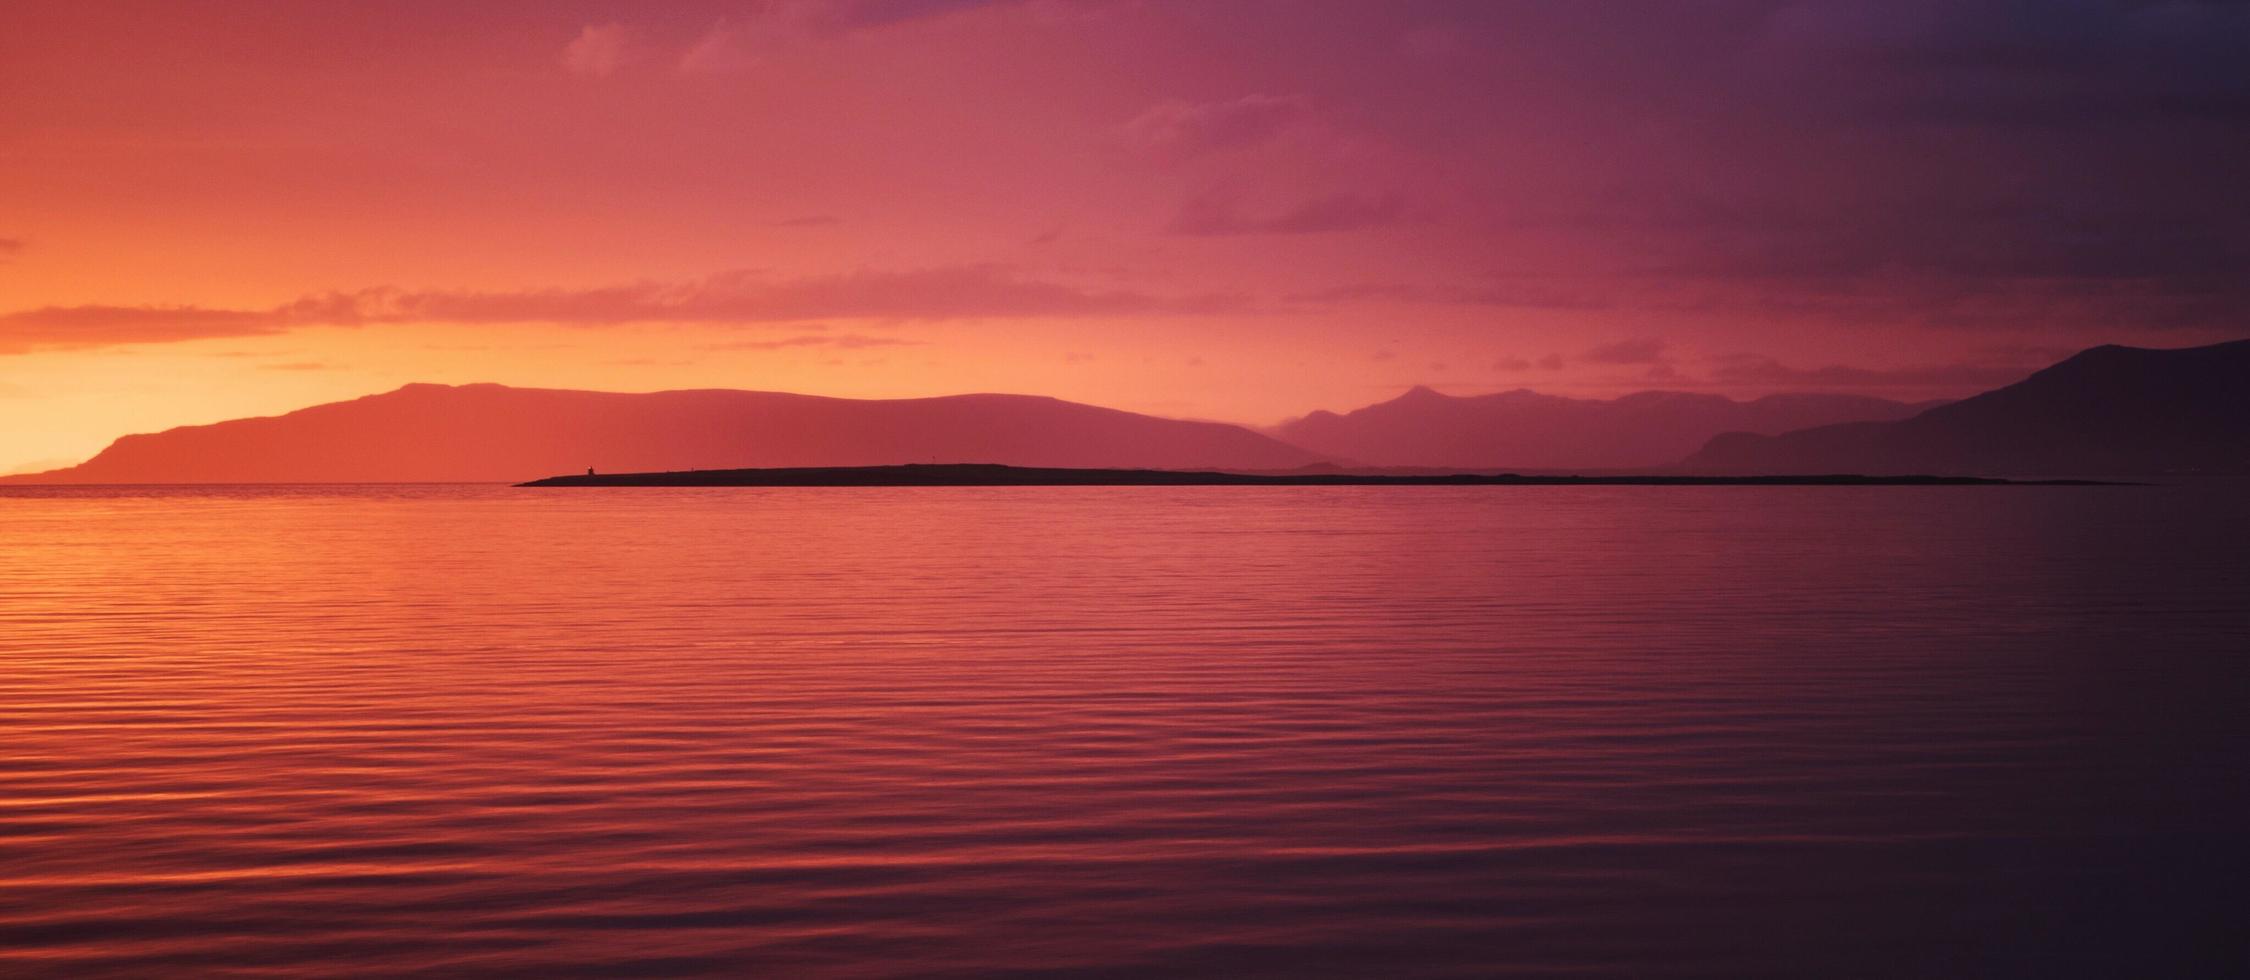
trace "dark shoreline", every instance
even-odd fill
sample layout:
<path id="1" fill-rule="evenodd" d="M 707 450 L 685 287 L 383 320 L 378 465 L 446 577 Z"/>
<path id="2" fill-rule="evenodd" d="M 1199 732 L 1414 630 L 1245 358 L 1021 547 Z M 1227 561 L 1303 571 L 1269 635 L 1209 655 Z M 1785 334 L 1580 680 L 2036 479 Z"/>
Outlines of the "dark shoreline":
<path id="1" fill-rule="evenodd" d="M 2011 480 L 1992 478 L 1915 475 L 1895 476 L 1827 475 L 1729 476 L 1630 475 L 1582 476 L 1499 473 L 1401 474 L 1326 472 L 1282 473 L 1019 467 L 990 464 L 907 464 L 888 466 L 737 469 L 554 476 L 517 485 L 524 487 L 782 487 L 1043 486 L 1374 486 L 1404 485 L 1589 486 L 2079 486 L 2114 485 L 2090 480 Z"/>

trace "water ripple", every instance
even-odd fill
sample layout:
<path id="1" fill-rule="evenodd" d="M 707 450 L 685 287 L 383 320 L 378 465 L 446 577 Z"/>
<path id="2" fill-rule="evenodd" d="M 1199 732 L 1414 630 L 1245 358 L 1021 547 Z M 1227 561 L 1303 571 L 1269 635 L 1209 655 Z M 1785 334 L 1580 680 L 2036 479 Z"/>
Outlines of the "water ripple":
<path id="1" fill-rule="evenodd" d="M 492 487 L 0 488 L 0 975 L 923 975 L 1932 976 L 2199 975 L 2235 963 L 2250 685 L 2250 530 L 2238 484 L 2146 488 L 1129 488 L 537 492 Z"/>

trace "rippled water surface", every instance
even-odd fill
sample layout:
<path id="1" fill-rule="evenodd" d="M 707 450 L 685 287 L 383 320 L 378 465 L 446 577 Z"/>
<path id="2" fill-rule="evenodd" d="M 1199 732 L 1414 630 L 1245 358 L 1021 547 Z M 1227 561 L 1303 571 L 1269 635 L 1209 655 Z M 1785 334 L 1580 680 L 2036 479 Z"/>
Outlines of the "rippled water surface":
<path id="1" fill-rule="evenodd" d="M 0 490 L 0 975 L 961 974 L 1950 976 L 2207 975 L 2240 964 L 2250 698 L 2250 487 L 2217 482 L 2122 488 L 1148 488 L 534 491 L 496 487 Z"/>

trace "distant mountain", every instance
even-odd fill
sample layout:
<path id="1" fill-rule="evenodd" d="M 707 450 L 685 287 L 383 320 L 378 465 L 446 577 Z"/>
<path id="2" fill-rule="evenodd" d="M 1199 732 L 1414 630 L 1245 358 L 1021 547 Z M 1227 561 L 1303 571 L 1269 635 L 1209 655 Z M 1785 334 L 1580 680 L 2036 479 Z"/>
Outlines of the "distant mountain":
<path id="1" fill-rule="evenodd" d="M 1934 473 L 2003 476 L 2080 475 L 2154 475 L 2176 473 L 2250 473 L 2250 339 L 2198 348 L 2157 350 L 2107 345 L 2084 351 L 2017 383 L 1896 422 L 1832 425 L 1772 436 L 1735 433 L 1719 436 L 1683 463 L 1683 469 L 1707 473 Z"/>
<path id="2" fill-rule="evenodd" d="M 627 394 L 467 385 L 411 384 L 394 391 L 269 417 L 243 419 L 121 438 L 87 463 L 46 473 L 0 478 L 10 482 L 136 483 L 517 481 L 586 470 L 649 471 L 698 468 L 856 466 L 938 461 L 1061 467 L 1284 469 L 1321 461 L 1319 456 L 1235 425 L 1163 419 L 1043 397 L 983 394 L 906 400 L 857 400 L 765 392 L 701 390 Z"/>
<path id="3" fill-rule="evenodd" d="M 1313 451 L 1376 466 L 1554 469 L 1618 469 L 1659 466 L 1678 460 L 1721 432 L 1738 431 L 1774 433 L 1844 421 L 1901 419 L 1928 407 L 1860 396 L 1825 394 L 1782 394 L 1745 402 L 1709 394 L 1645 392 L 1610 400 L 1575 399 L 1521 390 L 1478 396 L 1451 396 L 1418 386 L 1395 399 L 1342 414 L 1319 411 L 1273 429 L 1281 439 Z"/>

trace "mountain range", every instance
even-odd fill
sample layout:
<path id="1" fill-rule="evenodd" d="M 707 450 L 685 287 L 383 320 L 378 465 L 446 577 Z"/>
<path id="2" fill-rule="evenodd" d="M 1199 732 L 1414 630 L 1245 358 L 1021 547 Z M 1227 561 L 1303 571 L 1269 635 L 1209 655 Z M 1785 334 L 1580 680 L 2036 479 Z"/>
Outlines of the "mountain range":
<path id="1" fill-rule="evenodd" d="M 1522 390 L 1474 396 L 1451 396 L 1418 386 L 1395 399 L 1341 414 L 1321 410 L 1272 429 L 1281 440 L 1326 455 L 1370 466 L 1553 469 L 1630 469 L 1662 466 L 1693 453 L 1718 434 L 1737 431 L 1773 434 L 1832 423 L 1906 418 L 1937 403 L 1912 404 L 1861 396 L 1834 394 L 1779 394 L 1744 402 L 1710 394 L 1650 390 L 1610 400 L 1578 399 Z"/>
<path id="2" fill-rule="evenodd" d="M 1896 421 L 1836 424 L 1775 435 L 1736 433 L 1719 436 L 1684 462 L 1681 469 L 1706 473 L 1936 473 L 1985 475 L 2153 475 L 2187 473 L 2250 473 L 2250 339 L 2196 348 L 2146 349 L 2110 345 L 2089 349 L 2008 386 Z"/>
<path id="3" fill-rule="evenodd" d="M 769 392 L 702 390 L 631 394 L 471 385 L 412 384 L 389 392 L 292 412 L 122 437 L 85 464 L 0 480 L 18 483 L 503 482 L 570 473 L 778 467 L 846 467 L 925 462 L 1002 464 L 1027 467 L 1273 471 L 1306 467 L 1603 470 L 1713 474 L 1935 474 L 1973 476 L 2072 476 L 2250 472 L 2250 340 L 2186 349 L 2093 348 L 2000 389 L 1955 402 L 1917 405 L 1848 395 L 1791 393 L 1742 402 L 1703 393 L 1646 392 L 1610 400 L 1573 399 L 1524 391 L 1453 397 L 1424 387 L 1348 413 L 1316 412 L 1263 433 L 1225 423 L 1174 420 L 1035 396 L 984 394 L 898 400 L 858 400 Z"/>
<path id="4" fill-rule="evenodd" d="M 966 461 L 1043 467 L 1212 468 L 1285 469 L 1322 461 L 1320 456 L 1235 425 L 1166 419 L 1033 396 L 984 394 L 902 400 L 859 400 L 768 392 L 695 390 L 629 394 L 469 385 L 410 384 L 394 391 L 287 413 L 122 437 L 83 465 L 8 480 L 69 483 L 438 482 L 513 481 L 585 470 L 646 471 L 725 467 L 823 467 Z"/>

